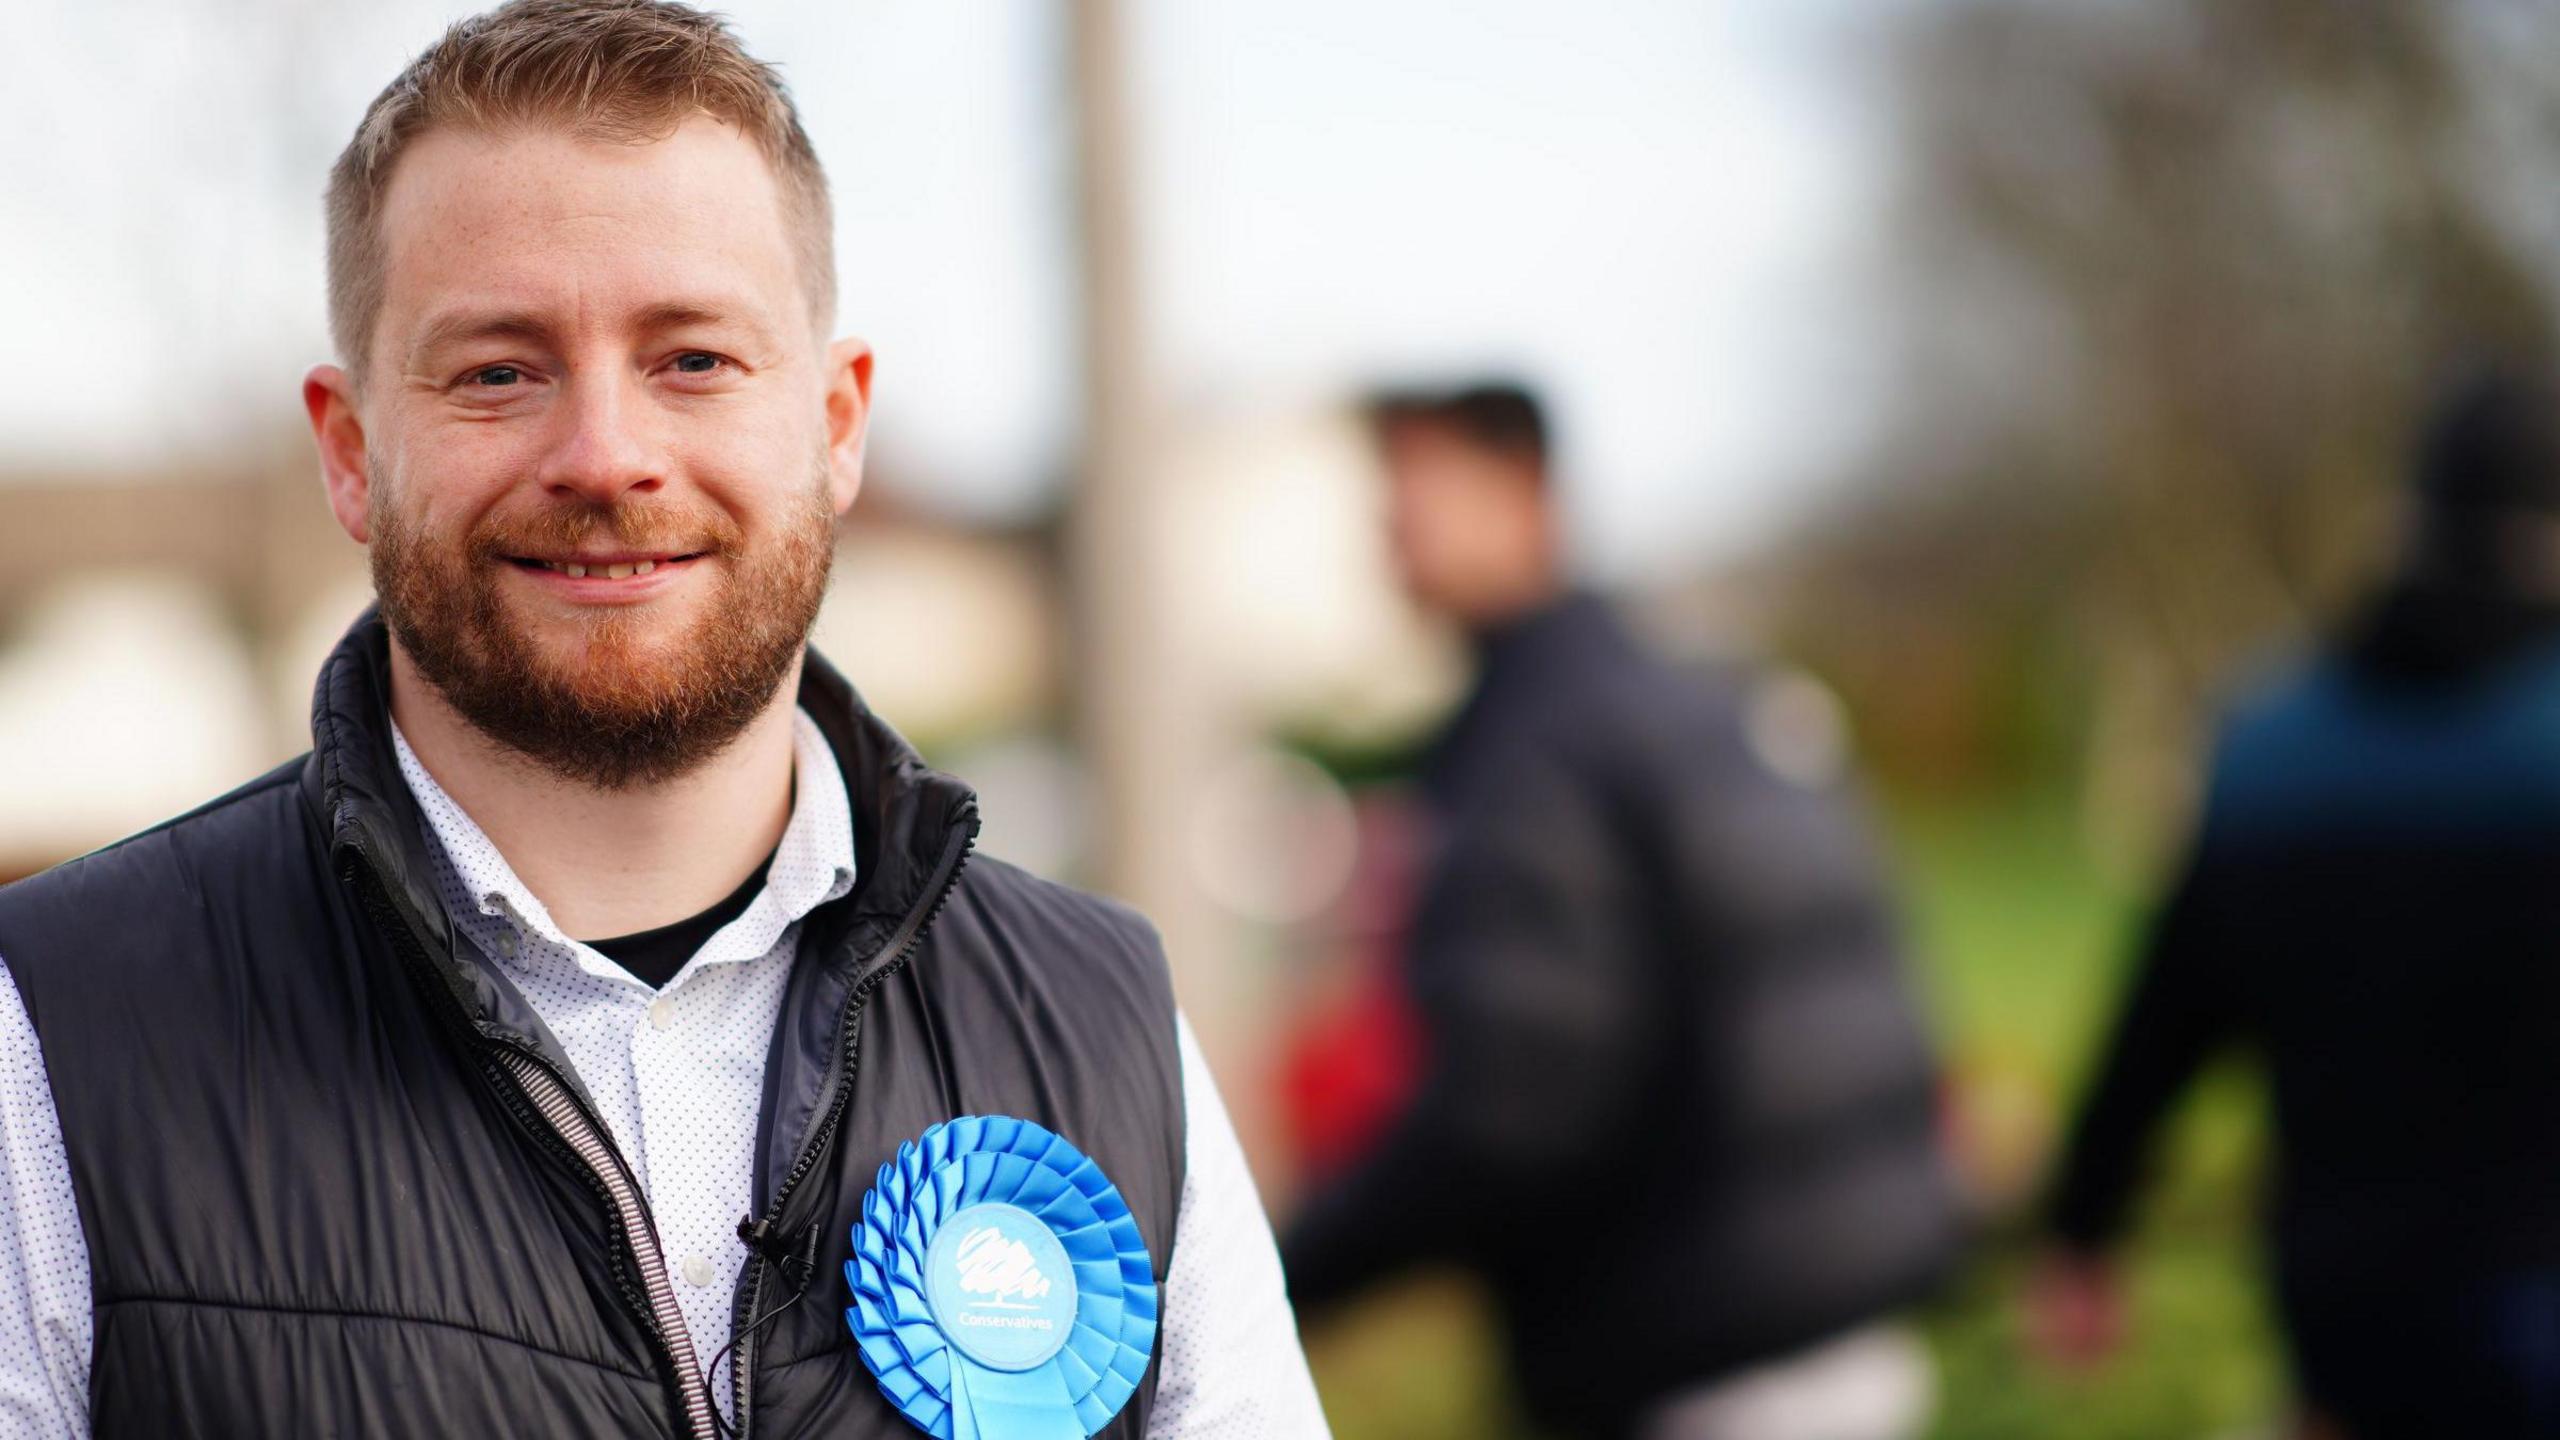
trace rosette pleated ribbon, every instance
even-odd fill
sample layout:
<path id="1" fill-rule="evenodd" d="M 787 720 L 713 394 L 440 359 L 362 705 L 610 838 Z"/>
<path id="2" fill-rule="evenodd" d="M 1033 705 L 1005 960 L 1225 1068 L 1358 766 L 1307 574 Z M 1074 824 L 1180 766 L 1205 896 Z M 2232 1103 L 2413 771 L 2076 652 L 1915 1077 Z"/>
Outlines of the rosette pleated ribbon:
<path id="1" fill-rule="evenodd" d="M 1107 1425 L 1134 1393 L 1149 1361 L 1158 1326 L 1158 1295 L 1145 1245 L 1124 1199 L 1099 1166 L 1066 1140 L 1034 1122 L 1009 1117 L 967 1116 L 934 1125 L 882 1166 L 863 1201 L 845 1274 L 853 1300 L 845 1315 L 865 1364 L 910 1423 L 938 1440 L 1084 1440 Z"/>

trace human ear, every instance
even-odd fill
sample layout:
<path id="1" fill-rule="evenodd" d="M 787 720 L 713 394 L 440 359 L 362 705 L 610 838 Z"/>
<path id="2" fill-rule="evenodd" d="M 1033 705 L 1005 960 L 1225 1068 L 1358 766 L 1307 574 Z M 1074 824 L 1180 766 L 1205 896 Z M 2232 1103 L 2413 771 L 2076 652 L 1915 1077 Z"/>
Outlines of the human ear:
<path id="1" fill-rule="evenodd" d="M 827 425 L 829 488 L 835 514 L 842 515 L 852 506 L 861 484 L 866 449 L 873 356 L 866 342 L 848 337 L 834 342 L 827 350 L 824 401 Z"/>
<path id="2" fill-rule="evenodd" d="M 303 383 L 303 395 L 318 451 L 324 483 L 332 513 L 349 536 L 360 544 L 369 543 L 369 473 L 361 418 L 356 406 L 352 379 L 341 367 L 325 364 L 311 368 Z"/>

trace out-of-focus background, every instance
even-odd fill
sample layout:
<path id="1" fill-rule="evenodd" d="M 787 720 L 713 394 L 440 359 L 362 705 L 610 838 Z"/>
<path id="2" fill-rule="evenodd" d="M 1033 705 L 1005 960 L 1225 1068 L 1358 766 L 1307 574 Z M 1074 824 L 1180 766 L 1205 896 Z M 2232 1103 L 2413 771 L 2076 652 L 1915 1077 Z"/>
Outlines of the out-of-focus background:
<path id="1" fill-rule="evenodd" d="M 2182 835 L 2216 698 L 2253 667 L 2319 634 L 2382 562 L 2409 430 L 2444 361 L 2463 344 L 2540 342 L 2560 283 L 2560 26 L 2538 6 L 2489 0 L 1769 0 L 1765 3 L 865 3 L 738 0 L 735 26 L 791 83 L 836 189 L 843 329 L 879 353 L 873 467 L 818 640 L 891 720 L 986 793 L 990 849 L 1134 899 L 1155 916 L 1276 1213 L 1288 1211 L 1306 1144 L 1286 1065 L 1297 1026 L 1357 987 L 1392 906 L 1393 782 L 1464 683 L 1463 647 L 1410 615 L 1387 574 L 1374 463 L 1347 402 L 1371 382 L 1516 374 L 1553 402 L 1581 570 L 1626 597 L 1672 649 L 1775 656 L 1808 676 L 1773 721 L 1817 749 L 1844 724 L 1889 838 L 1988 1244 L 1921 1321 L 1938 1360 L 1945 1437 L 2156 1437 L 2272 1434 L 2282 1400 L 2250 1226 L 2260 1146 L 2253 1081 L 2227 1075 L 2190 1109 L 2134 1247 L 2135 1345 L 2094 1375 L 2056 1375 L 2023 1357 L 2010 1302 L 2020 1258 L 2000 1224 L 2030 1198 L 2165 855 Z M 186 808 L 300 749 L 315 662 L 368 597 L 361 554 L 328 520 L 296 395 L 303 367 L 325 357 L 319 195 L 326 167 L 374 91 L 468 3 L 102 0 L 20 13 L 0 62 L 0 253 L 15 364 L 0 392 L 0 879 L 27 873 Z M 1512 1434 L 1503 1375 L 1475 1294 L 1429 1276 L 1309 1338 L 1337 1435 L 1418 1440 Z"/>

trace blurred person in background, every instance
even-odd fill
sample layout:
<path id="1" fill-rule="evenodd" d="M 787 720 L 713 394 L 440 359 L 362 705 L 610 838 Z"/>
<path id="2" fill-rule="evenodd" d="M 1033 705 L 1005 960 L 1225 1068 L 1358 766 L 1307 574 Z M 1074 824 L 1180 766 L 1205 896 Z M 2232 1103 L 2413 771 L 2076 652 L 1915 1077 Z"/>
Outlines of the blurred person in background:
<path id="1" fill-rule="evenodd" d="M 1920 1432 L 1931 1382 L 1916 1341 L 1882 1319 L 1923 1291 L 1952 1259 L 1957 1209 L 1937 1138 L 1937 1075 L 1905 976 L 1883 875 L 1839 779 L 1774 761 L 1744 673 L 1687 674 L 1648 654 L 1601 599 L 1568 584 L 1545 425 L 1534 397 L 1513 385 L 1484 385 L 1447 394 L 1389 393 L 1368 409 L 1389 482 L 1393 552 L 1412 598 L 1471 634 L 1481 676 L 1426 760 L 1422 791 L 1435 833 L 1405 967 L 1426 1049 L 1416 1095 L 1376 1148 L 1308 1202 L 1282 1243 L 1294 1299 L 1316 1313 L 1407 1266 L 1442 1261 L 1473 1269 L 1493 1290 L 1524 1399 L 1539 1422 L 1573 1435 L 1681 1440 L 1884 1440 Z"/>
<path id="2" fill-rule="evenodd" d="M 0 1435 L 618 1436 L 1322 1437 L 1270 1230 L 1148 923 L 1129 910 L 976 857 L 977 797 L 932 768 L 806 643 L 864 466 L 872 356 L 839 338 L 827 182 L 786 91 L 714 16 L 649 0 L 520 0 L 453 26 L 375 99 L 329 179 L 330 316 L 342 363 L 314 368 L 302 387 L 332 513 L 369 554 L 377 595 L 318 676 L 311 752 L 184 816 L 0 893 Z"/>
<path id="3" fill-rule="evenodd" d="M 2304 1434 L 2362 1439 L 2560 1436 L 2560 814 L 2560 378 L 2547 368 L 2506 366 L 2450 390 L 2419 445 L 2409 539 L 2395 575 L 2334 644 L 2239 703 L 2218 738 L 2203 815 L 2182 874 L 2152 923 L 2128 997 L 2066 1147 L 2049 1206 L 2053 1241 L 2028 1294 L 2031 1335 L 2054 1359 L 2090 1364 L 2121 1338 L 2124 1304 L 2108 1253 L 2121 1237 L 2154 1132 L 2207 1058 L 2245 1041 L 2271 1068 L 2275 1159 L 2270 1214 L 2275 1290 L 2305 1411 Z"/>

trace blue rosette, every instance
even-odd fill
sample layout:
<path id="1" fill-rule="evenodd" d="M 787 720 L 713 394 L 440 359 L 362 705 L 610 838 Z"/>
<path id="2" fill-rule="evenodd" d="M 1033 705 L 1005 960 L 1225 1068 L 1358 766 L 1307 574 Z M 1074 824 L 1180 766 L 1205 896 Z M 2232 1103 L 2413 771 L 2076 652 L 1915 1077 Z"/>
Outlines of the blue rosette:
<path id="1" fill-rule="evenodd" d="M 1069 1142 L 1030 1120 L 968 1115 L 935 1125 L 882 1166 L 863 1201 L 845 1274 L 853 1301 L 844 1314 L 865 1364 L 906 1419 L 936 1440 L 1083 1440 L 1104 1428 L 1133 1395 L 1151 1355 L 1158 1324 L 1158 1296 L 1147 1251 L 1126 1202 L 1099 1166 Z"/>

